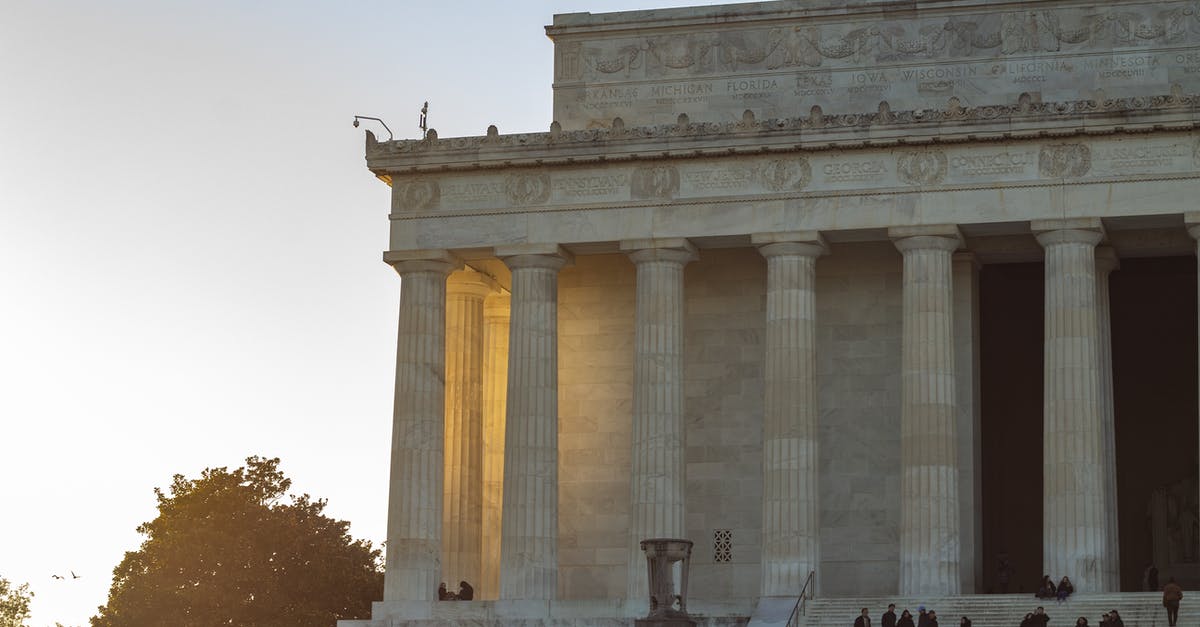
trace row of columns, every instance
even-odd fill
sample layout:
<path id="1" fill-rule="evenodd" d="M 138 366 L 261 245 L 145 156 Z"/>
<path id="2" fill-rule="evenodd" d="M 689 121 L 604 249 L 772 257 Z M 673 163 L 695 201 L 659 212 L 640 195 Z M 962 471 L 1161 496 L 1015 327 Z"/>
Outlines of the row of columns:
<path id="1" fill-rule="evenodd" d="M 443 250 L 384 255 L 402 277 L 384 601 L 430 600 L 444 573 L 480 573 L 485 589 L 498 590 L 500 599 L 553 600 L 557 585 L 557 273 L 571 258 L 560 247 L 524 245 L 495 251 L 513 273 L 507 321 L 487 301 L 492 290 L 482 281 L 446 281 L 461 263 Z M 1034 231 L 1046 254 L 1044 456 L 1045 572 L 1070 574 L 1080 589 L 1113 590 L 1117 588 L 1115 477 L 1107 276 L 1116 267 L 1115 256 L 1095 253 L 1103 234 L 1098 220 L 1034 222 Z M 964 240 L 955 226 L 893 228 L 888 233 L 903 256 L 903 321 L 901 389 L 901 477 L 900 594 L 943 595 L 960 592 L 959 413 L 955 361 L 953 256 Z M 762 596 L 794 596 L 819 563 L 816 319 L 816 261 L 828 248 L 819 232 L 757 234 L 751 239 L 768 262 L 763 431 Z M 628 599 L 644 597 L 646 572 L 637 542 L 650 537 L 686 537 L 683 389 L 683 267 L 697 256 L 693 245 L 681 238 L 622 242 L 637 271 L 629 547 Z M 484 371 L 504 371 L 508 382 L 502 393 Z M 483 488 L 502 495 L 502 506 L 482 500 Z M 458 342 L 447 365 L 446 328 Z M 482 437 L 504 425 L 504 439 Z M 499 546 L 487 539 L 497 527 L 502 530 Z M 458 400 L 445 405 L 445 388 Z M 444 450 L 443 433 L 456 440 Z M 447 293 L 453 314 L 447 319 Z"/>

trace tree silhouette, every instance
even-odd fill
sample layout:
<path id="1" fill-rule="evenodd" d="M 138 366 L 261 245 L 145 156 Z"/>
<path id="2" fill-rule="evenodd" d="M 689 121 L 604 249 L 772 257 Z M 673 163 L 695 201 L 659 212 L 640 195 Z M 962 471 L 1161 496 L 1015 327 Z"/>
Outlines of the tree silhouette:
<path id="1" fill-rule="evenodd" d="M 29 607 L 33 596 L 27 583 L 16 586 L 6 579 L 0 577 L 0 627 L 24 627 L 31 614 Z"/>
<path id="2" fill-rule="evenodd" d="M 368 617 L 372 600 L 381 598 L 383 578 L 379 550 L 348 535 L 349 523 L 328 518 L 322 513 L 327 501 L 286 494 L 292 482 L 279 471 L 279 458 L 249 457 L 245 466 L 230 472 L 227 468 L 206 469 L 195 481 L 176 474 L 167 494 L 155 487 L 159 516 L 136 529 L 146 537 L 139 550 L 128 552 L 115 570 L 107 604 L 91 620 L 92 627 L 113 627 L 133 625 L 177 625 L 181 627 L 227 625 L 254 627 L 331 625 L 338 619 Z"/>

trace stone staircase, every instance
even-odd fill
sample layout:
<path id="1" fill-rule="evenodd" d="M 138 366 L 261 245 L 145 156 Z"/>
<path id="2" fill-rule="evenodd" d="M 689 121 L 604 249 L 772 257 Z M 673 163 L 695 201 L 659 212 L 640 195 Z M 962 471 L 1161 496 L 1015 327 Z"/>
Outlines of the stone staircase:
<path id="1" fill-rule="evenodd" d="M 1078 616 L 1087 617 L 1090 627 L 1098 627 L 1101 615 L 1114 608 L 1119 612 L 1126 627 L 1167 627 L 1166 612 L 1161 603 L 1161 593 L 1132 593 L 1086 594 L 1075 594 L 1062 603 L 1034 598 L 1032 594 L 972 595 L 922 599 L 895 597 L 819 598 L 808 600 L 801 624 L 807 627 L 851 627 L 863 606 L 869 608 L 873 627 L 879 627 L 879 621 L 888 603 L 896 603 L 898 616 L 903 609 L 908 608 L 916 620 L 917 608 L 922 605 L 937 612 L 940 627 L 958 627 L 961 616 L 966 615 L 972 620 L 973 627 L 1018 627 L 1025 614 L 1040 605 L 1050 617 L 1050 627 L 1073 627 Z M 1179 627 L 1200 627 L 1200 593 L 1185 591 L 1178 623 Z"/>

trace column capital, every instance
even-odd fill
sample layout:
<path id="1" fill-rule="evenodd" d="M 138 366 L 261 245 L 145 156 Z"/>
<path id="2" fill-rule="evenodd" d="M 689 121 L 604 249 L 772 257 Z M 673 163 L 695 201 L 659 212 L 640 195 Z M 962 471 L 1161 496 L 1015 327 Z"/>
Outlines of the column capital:
<path id="1" fill-rule="evenodd" d="M 1184 221 L 1188 232 L 1191 237 L 1200 241 L 1200 212 L 1188 212 L 1184 214 Z"/>
<path id="2" fill-rule="evenodd" d="M 1096 267 L 1097 273 L 1102 273 L 1106 275 L 1120 268 L 1120 260 L 1115 250 L 1110 246 L 1100 246 L 1096 248 L 1095 257 Z"/>
<path id="3" fill-rule="evenodd" d="M 450 273 L 447 284 L 447 295 L 454 295 L 475 296 L 482 299 L 492 293 L 495 287 L 495 280 L 471 268 L 467 268 Z"/>
<path id="4" fill-rule="evenodd" d="M 1096 245 L 1105 239 L 1106 234 L 1102 221 L 1098 218 L 1064 218 L 1062 219 L 1036 220 L 1030 221 L 1031 229 L 1040 245 L 1044 248 L 1050 245 L 1072 243 Z"/>
<path id="5" fill-rule="evenodd" d="M 561 269 L 563 266 L 573 264 L 574 256 L 564 248 L 556 244 L 514 244 L 516 245 L 499 246 L 494 249 L 495 255 L 499 258 L 511 269 L 535 267 L 547 268 L 555 270 Z"/>
<path id="6" fill-rule="evenodd" d="M 769 258 L 776 256 L 800 256 L 817 257 L 828 253 L 828 245 L 821 233 L 815 230 L 803 231 L 759 233 L 750 235 L 752 244 L 757 246 L 759 251 L 764 257 Z"/>
<path id="7" fill-rule="evenodd" d="M 446 275 L 462 267 L 463 263 L 459 258 L 448 250 L 438 249 L 422 250 L 388 251 L 383 252 L 383 261 L 394 268 L 397 273 L 401 275 L 417 272 L 439 272 Z"/>
<path id="8" fill-rule="evenodd" d="M 952 254 L 952 262 L 957 263 L 969 263 L 973 267 L 977 269 L 982 265 L 979 261 L 977 255 L 971 251 L 959 251 Z"/>
<path id="9" fill-rule="evenodd" d="M 889 227 L 888 234 L 894 244 L 902 253 L 914 250 L 940 250 L 948 252 L 953 252 L 964 246 L 965 240 L 957 225 L 949 224 L 929 225 Z"/>
<path id="10" fill-rule="evenodd" d="M 697 248 L 686 238 L 646 238 L 642 239 L 624 240 L 619 243 L 620 250 L 626 253 L 634 264 L 651 261 L 668 261 L 685 264 L 695 260 L 698 256 Z"/>

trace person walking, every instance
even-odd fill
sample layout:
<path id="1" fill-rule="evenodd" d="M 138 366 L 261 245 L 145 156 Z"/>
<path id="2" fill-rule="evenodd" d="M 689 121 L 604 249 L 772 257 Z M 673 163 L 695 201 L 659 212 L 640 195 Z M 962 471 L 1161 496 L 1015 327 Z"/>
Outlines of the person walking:
<path id="1" fill-rule="evenodd" d="M 918 609 L 919 612 L 917 622 L 917 627 L 929 627 L 929 617 L 925 607 L 920 605 Z"/>
<path id="2" fill-rule="evenodd" d="M 898 620 L 896 627 L 915 627 L 913 619 L 911 613 L 906 609 L 905 609 Z"/>
<path id="3" fill-rule="evenodd" d="M 889 604 L 887 607 L 887 611 L 881 616 L 881 627 L 897 627 L 897 617 L 895 611 L 895 604 Z"/>
<path id="4" fill-rule="evenodd" d="M 938 621 L 936 611 L 931 610 L 928 614 L 928 623 L 929 627 L 938 627 Z"/>
<path id="5" fill-rule="evenodd" d="M 1163 588 L 1163 598 L 1162 602 L 1167 611 L 1168 623 L 1168 627 L 1176 627 L 1178 619 L 1179 606 L 1183 596 L 1182 588 L 1176 582 L 1175 577 L 1170 577 L 1167 584 Z"/>
<path id="6" fill-rule="evenodd" d="M 865 608 L 861 608 L 861 615 L 855 619 L 854 623 L 854 627 L 871 627 L 871 620 L 869 617 L 869 613 L 868 608 L 863 607 Z"/>
<path id="7" fill-rule="evenodd" d="M 1125 627 L 1122 619 L 1116 609 L 1112 609 L 1110 612 L 1109 627 Z"/>

